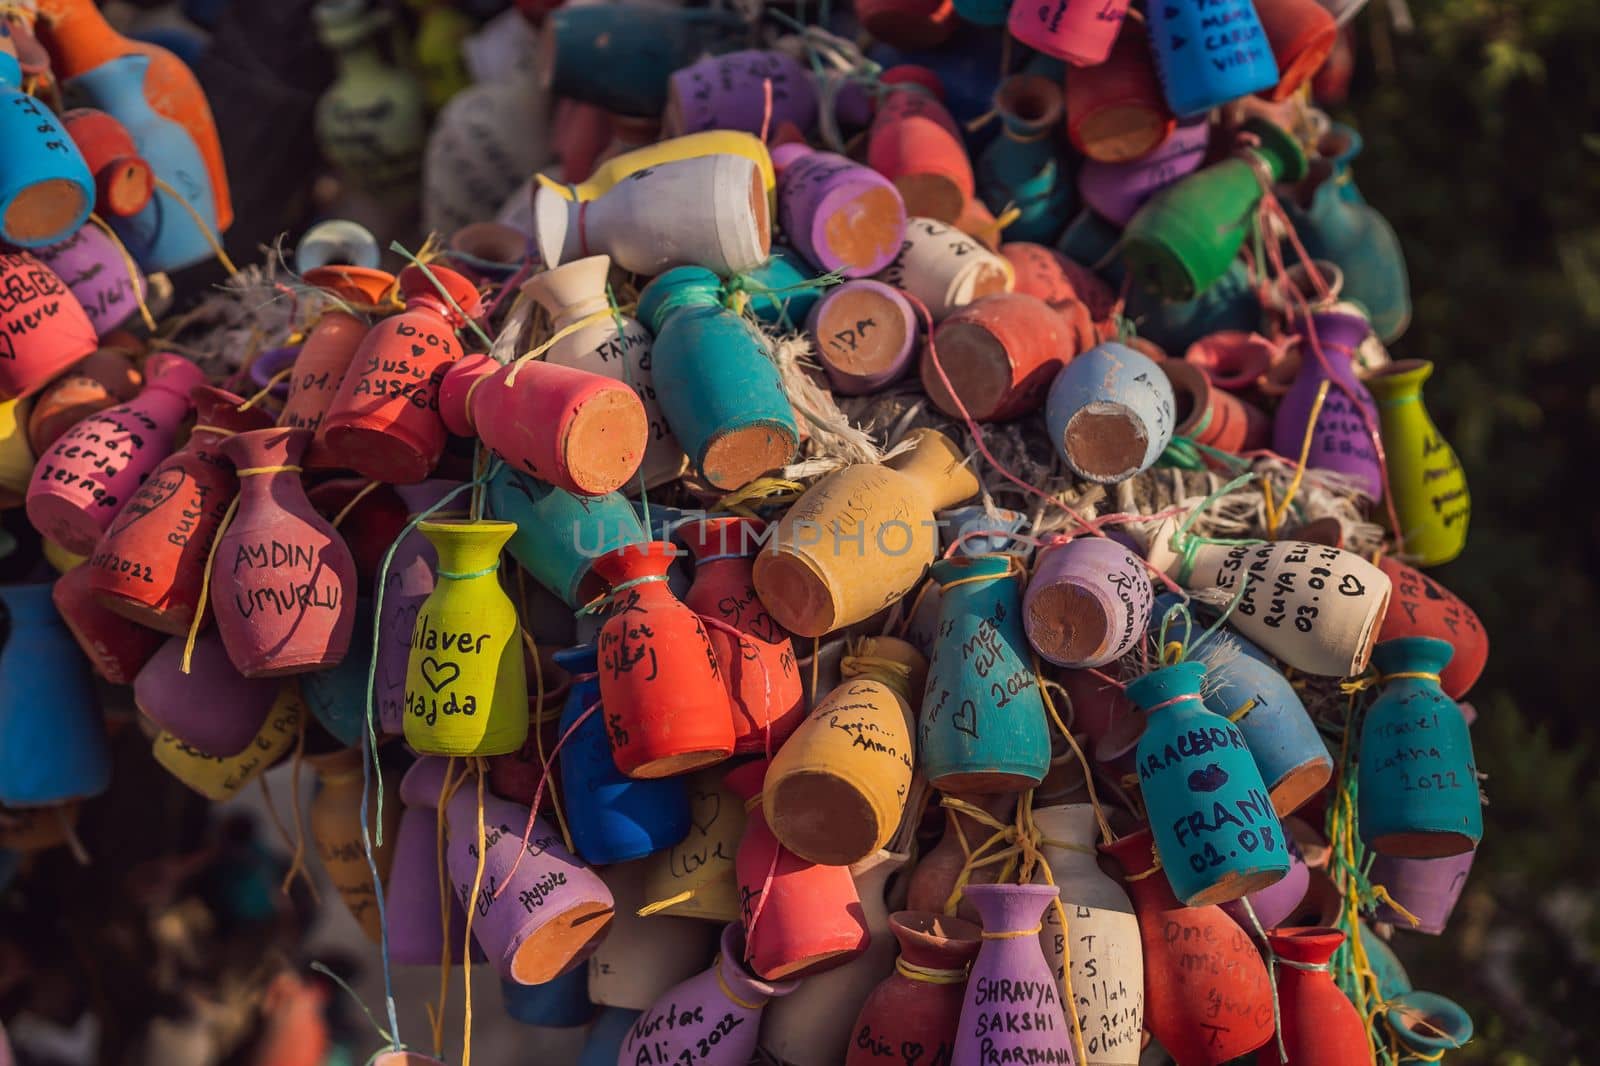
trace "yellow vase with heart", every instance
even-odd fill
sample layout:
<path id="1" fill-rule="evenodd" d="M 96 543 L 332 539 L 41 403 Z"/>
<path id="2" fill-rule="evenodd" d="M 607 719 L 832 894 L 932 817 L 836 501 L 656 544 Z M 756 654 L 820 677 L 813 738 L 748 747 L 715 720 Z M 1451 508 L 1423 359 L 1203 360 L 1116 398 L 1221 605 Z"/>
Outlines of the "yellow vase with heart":
<path id="1" fill-rule="evenodd" d="M 420 608 L 412 634 L 404 702 L 404 734 L 408 745 L 421 754 L 457 756 L 505 754 L 519 750 L 527 737 L 529 715 L 524 658 L 516 610 L 499 582 L 500 551 L 517 528 L 515 523 L 502 521 L 439 520 L 422 522 L 418 528 L 438 552 L 435 588 Z"/>

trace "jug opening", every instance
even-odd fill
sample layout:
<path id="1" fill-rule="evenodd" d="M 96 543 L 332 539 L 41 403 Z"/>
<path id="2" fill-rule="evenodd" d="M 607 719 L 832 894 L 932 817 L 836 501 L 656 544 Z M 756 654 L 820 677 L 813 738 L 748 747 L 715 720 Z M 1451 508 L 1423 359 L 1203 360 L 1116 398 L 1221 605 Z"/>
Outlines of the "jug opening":
<path id="1" fill-rule="evenodd" d="M 933 219 L 952 224 L 961 216 L 967 197 L 954 181 L 940 174 L 908 174 L 896 178 L 893 182 L 900 193 L 908 216 Z"/>
<path id="2" fill-rule="evenodd" d="M 1074 467 L 1089 477 L 1113 481 L 1125 479 L 1138 471 L 1147 450 L 1148 438 L 1142 420 L 1124 405 L 1106 401 L 1094 401 L 1073 415 L 1064 432 L 1063 447 Z"/>
<path id="3" fill-rule="evenodd" d="M 594 951 L 609 932 L 614 915 L 612 905 L 592 899 L 572 907 L 544 924 L 514 948 L 510 968 L 512 980 L 524 985 L 544 984 L 579 965 Z"/>
<path id="4" fill-rule="evenodd" d="M 1081 662 L 1091 659 L 1104 647 L 1109 635 L 1109 618 L 1099 599 L 1087 589 L 1077 585 L 1059 584 L 1042 588 L 1029 605 L 1029 634 L 1051 660 Z"/>
<path id="5" fill-rule="evenodd" d="M 796 854 L 822 865 L 848 865 L 877 848 L 879 827 L 877 813 L 857 786 L 828 770 L 810 770 L 787 774 L 772 789 L 772 804 L 783 826 L 785 839 L 801 845 Z"/>
<path id="6" fill-rule="evenodd" d="M 53 178 L 32 184 L 13 197 L 5 212 L 2 229 L 8 240 L 16 243 L 44 241 L 59 237 L 71 229 L 85 205 L 81 189 L 67 179 Z"/>

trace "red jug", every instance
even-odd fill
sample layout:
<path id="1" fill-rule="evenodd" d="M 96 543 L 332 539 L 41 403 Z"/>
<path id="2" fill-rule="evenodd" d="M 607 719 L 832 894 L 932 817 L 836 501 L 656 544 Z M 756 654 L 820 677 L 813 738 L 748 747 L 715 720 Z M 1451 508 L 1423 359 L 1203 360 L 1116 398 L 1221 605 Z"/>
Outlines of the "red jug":
<path id="1" fill-rule="evenodd" d="M 25 251 L 0 253 L 0 400 L 12 399 L 36 393 L 62 371 L 95 350 L 98 344 L 97 334 L 86 312 L 59 276 L 36 257 Z"/>
<path id="2" fill-rule="evenodd" d="M 1278 928 L 1268 933 L 1268 943 L 1277 960 L 1276 981 L 1281 1023 L 1281 1035 L 1285 1056 L 1281 1060 L 1276 1042 L 1270 1042 L 1257 1053 L 1257 1066 L 1374 1066 L 1374 1053 L 1362 1015 L 1334 981 L 1328 965 L 1346 938 L 1339 929 L 1317 927 Z"/>

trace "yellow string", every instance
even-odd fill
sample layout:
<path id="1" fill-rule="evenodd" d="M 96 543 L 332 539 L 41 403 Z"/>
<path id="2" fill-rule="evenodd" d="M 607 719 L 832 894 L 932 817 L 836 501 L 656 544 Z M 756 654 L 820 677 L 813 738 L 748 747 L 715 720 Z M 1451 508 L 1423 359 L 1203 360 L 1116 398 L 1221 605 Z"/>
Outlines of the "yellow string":
<path id="1" fill-rule="evenodd" d="M 442 1055 L 444 1013 L 447 1000 L 450 950 L 448 935 L 450 927 L 450 892 L 445 857 L 446 807 L 465 777 L 455 778 L 455 757 L 450 757 L 447 761 L 436 811 L 436 867 L 439 893 L 441 928 L 440 989 L 438 1009 L 436 1013 L 431 1004 L 425 1004 L 433 1039 L 434 1057 Z"/>
<path id="2" fill-rule="evenodd" d="M 538 345 L 510 363 L 511 368 L 503 383 L 508 387 L 512 385 L 524 364 L 541 357 L 560 341 L 590 326 L 609 321 L 613 318 L 613 311 L 609 306 L 584 316 L 562 328 Z M 618 308 L 617 314 L 631 314 L 637 307 L 631 304 L 625 307 Z"/>
<path id="3" fill-rule="evenodd" d="M 723 957 L 719 955 L 714 964 L 715 972 L 720 989 L 727 999 L 746 1010 L 759 1011 L 764 1007 L 765 1002 L 751 1002 L 741 999 L 733 993 L 726 981 L 722 972 Z"/>
<path id="4" fill-rule="evenodd" d="M 999 574 L 987 574 L 973 575 L 942 583 L 941 588 L 946 591 L 953 588 L 972 583 L 996 581 L 1011 577 L 1026 581 L 1026 572 L 1017 556 L 1008 555 L 1003 557 L 1007 560 L 1007 569 Z"/>
<path id="5" fill-rule="evenodd" d="M 121 258 L 132 285 L 136 303 L 142 319 L 147 329 L 153 334 L 157 328 L 156 321 L 145 300 L 141 274 L 136 261 L 113 229 L 98 215 L 91 212 L 87 219 L 95 226 L 112 242 Z"/>
<path id="6" fill-rule="evenodd" d="M 273 473 L 287 472 L 298 473 L 303 471 L 300 465 L 284 464 L 259 467 L 241 468 L 236 470 L 236 476 L 242 477 Z"/>
<path id="7" fill-rule="evenodd" d="M 306 864 L 306 837 L 303 818 L 300 784 L 300 776 L 305 750 L 306 715 L 302 714 L 297 717 L 297 736 L 291 771 L 292 805 L 295 829 L 295 845 L 291 865 L 281 884 L 281 892 L 287 893 L 293 878 L 299 874 L 308 886 L 314 902 L 320 903 L 320 898 Z"/>
<path id="8" fill-rule="evenodd" d="M 370 482 L 355 494 L 353 498 L 342 508 L 331 521 L 331 525 L 336 528 L 340 527 L 344 519 L 370 494 L 384 483 L 375 480 Z"/>
<path id="9" fill-rule="evenodd" d="M 1136 874 L 1126 874 L 1123 879 L 1126 882 L 1134 882 L 1141 881 L 1152 876 L 1163 868 L 1159 855 L 1154 858 L 1153 865 L 1146 870 Z"/>
<path id="10" fill-rule="evenodd" d="M 484 782 L 486 770 L 480 757 L 473 757 L 474 766 L 477 776 L 476 788 L 477 792 L 476 811 L 477 857 L 474 878 L 466 910 L 465 932 L 463 952 L 464 1020 L 462 1066 L 470 1066 L 472 1022 L 471 957 L 471 931 L 486 862 L 486 836 L 484 822 Z"/>
<path id="11" fill-rule="evenodd" d="M 1098 797 L 1090 764 L 1073 734 L 1067 729 L 1054 703 L 1048 686 L 1042 683 L 1039 686 L 1045 707 L 1056 728 L 1068 742 L 1084 771 L 1088 795 L 1103 841 L 1109 842 L 1115 838 Z M 1038 658 L 1033 656 L 1034 677 L 1040 678 Z"/>
<path id="12" fill-rule="evenodd" d="M 1441 679 L 1439 674 L 1419 671 L 1404 671 L 1382 675 L 1379 679 L 1379 683 L 1386 683 L 1392 680 L 1401 679 L 1421 679 L 1439 682 Z"/>
<path id="13" fill-rule="evenodd" d="M 986 940 L 1005 939 L 1011 939 L 1032 936 L 1036 936 L 1042 932 L 1042 924 L 1029 929 L 1001 932 L 992 932 L 985 931 L 981 933 L 981 937 Z"/>
<path id="14" fill-rule="evenodd" d="M 726 511 L 750 517 L 755 515 L 745 505 L 758 500 L 768 500 L 772 502 L 785 502 L 788 498 L 798 499 L 806 487 L 800 482 L 774 477 L 759 477 L 723 496 L 712 507 L 712 511 Z"/>
<path id="15" fill-rule="evenodd" d="M 1316 422 L 1329 391 L 1331 382 L 1325 378 L 1320 385 L 1309 415 L 1294 475 L 1281 505 L 1274 511 L 1271 506 L 1270 494 L 1268 498 L 1267 525 L 1268 540 L 1276 539 L 1279 526 L 1287 514 L 1304 476 L 1316 426 Z"/>
<path id="16" fill-rule="evenodd" d="M 285 368 L 272 376 L 261 389 L 237 406 L 237 410 L 242 411 L 250 409 L 267 396 L 280 383 L 290 377 L 293 372 L 293 366 Z"/>
<path id="17" fill-rule="evenodd" d="M 206 562 L 202 574 L 202 583 L 194 614 L 187 633 L 179 672 L 187 676 L 190 672 L 192 656 L 206 608 L 209 602 L 209 589 L 218 547 L 237 510 L 239 500 L 236 495 L 224 513 L 208 551 Z"/>
<path id="18" fill-rule="evenodd" d="M 1258 702 L 1256 697 L 1252 696 L 1242 705 L 1236 710 L 1230 713 L 1226 717 L 1230 723 L 1236 723 L 1242 719 L 1257 706 Z"/>
<path id="19" fill-rule="evenodd" d="M 542 724 L 545 716 L 544 707 L 544 686 L 542 674 L 542 663 L 536 643 L 530 633 L 524 627 L 521 631 L 524 643 L 534 663 L 536 694 L 534 706 L 538 709 L 532 725 L 541 774 L 548 779 L 549 763 L 545 752 Z M 554 814 L 568 851 L 577 853 L 563 811 L 559 789 L 549 785 L 548 790 Z M 518 567 L 518 580 L 521 585 L 523 571 Z"/>
<path id="20" fill-rule="evenodd" d="M 223 248 L 215 232 L 195 207 L 167 182 L 159 176 L 154 176 L 154 183 L 156 188 L 166 193 L 183 206 L 203 235 L 212 249 L 215 256 L 231 277 L 238 277 L 240 273 Z"/>
<path id="21" fill-rule="evenodd" d="M 965 968 L 957 970 L 926 968 L 907 962 L 902 956 L 896 960 L 895 967 L 900 974 L 914 981 L 938 985 L 960 984 L 967 980 L 967 972 Z"/>

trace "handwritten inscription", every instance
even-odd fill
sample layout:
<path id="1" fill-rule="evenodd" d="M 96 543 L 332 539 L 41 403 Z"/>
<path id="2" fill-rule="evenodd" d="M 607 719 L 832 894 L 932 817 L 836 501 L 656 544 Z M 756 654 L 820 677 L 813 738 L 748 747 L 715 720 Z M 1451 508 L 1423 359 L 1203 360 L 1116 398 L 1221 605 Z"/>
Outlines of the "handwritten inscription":
<path id="1" fill-rule="evenodd" d="M 979 1065 L 1015 1063 L 1072 1063 L 1067 1043 L 1069 1037 L 1055 982 L 976 977 L 969 991 L 969 1003 L 980 1010 L 972 1020 L 972 1032 L 979 1040 Z"/>
<path id="2" fill-rule="evenodd" d="M 731 1011 L 707 1013 L 706 1005 L 684 1006 L 670 1000 L 664 1008 L 658 1005 L 637 1019 L 629 1032 L 620 1061 L 630 1062 L 636 1066 L 689 1066 L 710 1057 L 713 1050 L 746 1022 L 746 1018 Z"/>

